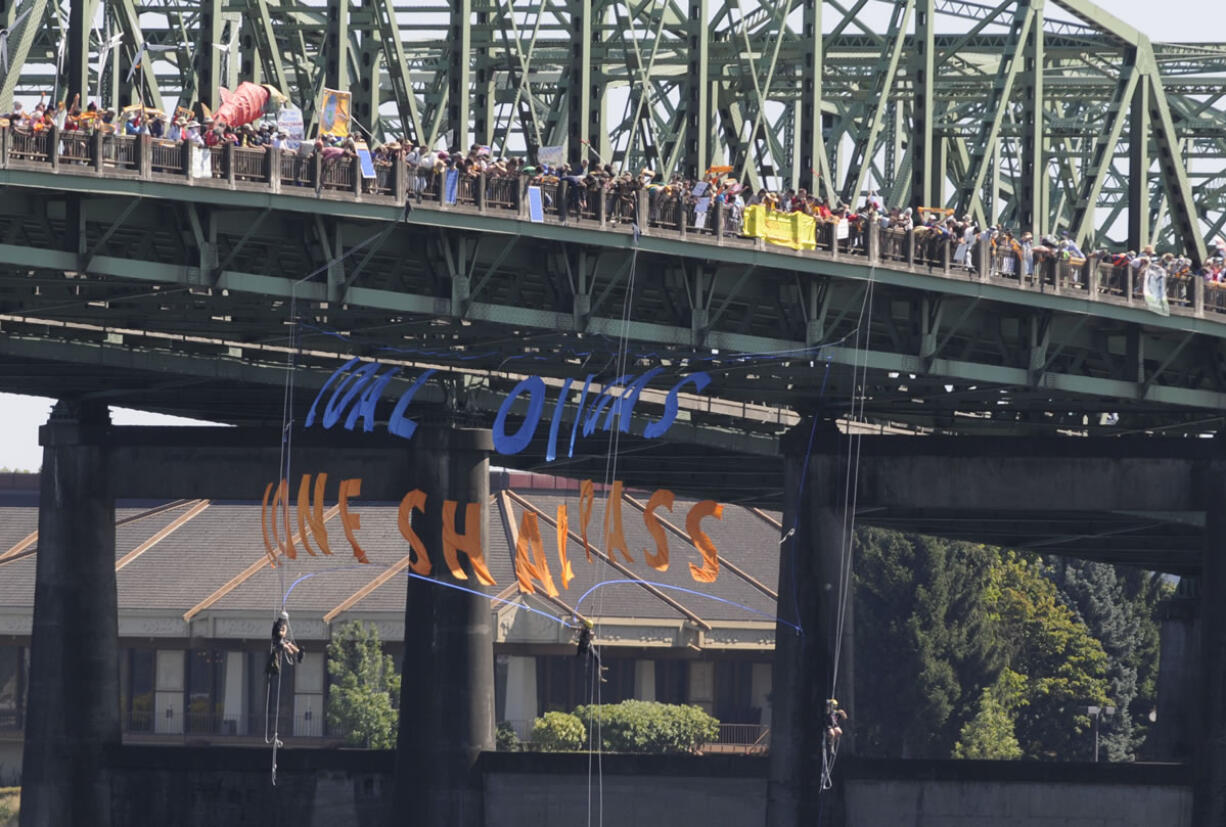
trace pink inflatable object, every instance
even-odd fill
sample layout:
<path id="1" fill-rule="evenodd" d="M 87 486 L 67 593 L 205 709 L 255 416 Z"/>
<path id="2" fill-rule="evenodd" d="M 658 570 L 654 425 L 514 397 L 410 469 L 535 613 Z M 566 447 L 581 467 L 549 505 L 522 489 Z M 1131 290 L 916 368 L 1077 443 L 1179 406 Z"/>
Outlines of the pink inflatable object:
<path id="1" fill-rule="evenodd" d="M 222 103 L 213 114 L 214 121 L 232 126 L 240 126 L 254 121 L 262 115 L 270 99 L 270 92 L 266 87 L 249 82 L 243 81 L 233 93 L 223 88 L 219 89 Z"/>

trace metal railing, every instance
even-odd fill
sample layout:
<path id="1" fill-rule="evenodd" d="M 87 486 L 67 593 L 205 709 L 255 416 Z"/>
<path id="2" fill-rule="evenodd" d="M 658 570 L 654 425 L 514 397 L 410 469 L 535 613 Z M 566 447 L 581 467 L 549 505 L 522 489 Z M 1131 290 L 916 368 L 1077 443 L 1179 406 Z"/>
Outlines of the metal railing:
<path id="1" fill-rule="evenodd" d="M 228 177 L 227 151 L 225 146 L 221 145 L 216 145 L 209 148 L 211 176 L 216 179 L 223 179 Z"/>
<path id="2" fill-rule="evenodd" d="M 209 148 L 210 176 L 202 180 L 187 177 L 189 156 L 182 143 L 137 136 L 52 130 L 34 132 L 10 128 L 0 145 L 0 166 L 43 167 L 72 174 L 168 174 L 182 177 L 185 185 L 199 185 L 222 180 L 242 188 L 303 189 L 326 191 L 328 196 L 400 202 L 407 198 L 443 205 L 444 177 L 431 170 L 415 167 L 401 170 L 402 158 L 376 165 L 375 179 L 359 179 L 355 159 L 340 157 L 323 163 L 318 156 L 279 150 L 221 146 Z M 839 238 L 839 223 L 818 219 L 815 238 L 817 255 L 848 256 L 889 263 L 899 268 L 1014 285 L 1022 289 L 1076 293 L 1090 300 L 1130 304 L 1143 302 L 1143 278 L 1126 266 L 1116 268 L 1108 261 L 1044 257 L 1038 250 L 1030 262 L 1022 261 L 1012 248 L 980 239 L 967 246 L 962 258 L 962 239 L 923 229 L 905 231 L 862 218 L 846 225 L 846 238 Z M 526 187 L 540 187 L 544 222 L 593 221 L 604 227 L 623 228 L 634 222 L 644 234 L 654 229 L 685 233 L 704 243 L 765 245 L 761 239 L 742 239 L 742 214 L 735 206 L 709 204 L 705 218 L 697 217 L 693 204 L 673 193 L 608 182 L 593 187 L 550 179 L 488 175 L 481 177 L 460 176 L 454 207 L 508 212 L 527 219 Z M 1226 285 L 1206 282 L 1198 276 L 1176 275 L 1166 279 L 1166 297 L 1172 311 L 1183 315 L 1226 314 Z"/>
<path id="3" fill-rule="evenodd" d="M 296 152 L 281 152 L 280 157 L 280 181 L 282 185 L 288 184 L 292 186 L 311 186 L 313 179 L 313 171 L 314 167 L 313 158 Z"/>
<path id="4" fill-rule="evenodd" d="M 46 130 L 36 132 L 15 130 L 11 133 L 11 140 L 9 150 L 10 157 L 27 161 L 44 162 L 50 160 L 51 146 L 51 132 Z"/>
<path id="5" fill-rule="evenodd" d="M 321 169 L 321 188 L 352 191 L 354 184 L 354 166 L 351 159 L 344 157 L 340 157 L 330 160 L 324 160 Z"/>
<path id="6" fill-rule="evenodd" d="M 151 146 L 151 167 L 153 172 L 168 174 L 182 174 L 184 170 L 185 144 L 173 141 L 155 140 Z"/>
<path id="7" fill-rule="evenodd" d="M 267 150 L 260 148 L 236 147 L 233 151 L 234 175 L 236 179 L 247 181 L 262 181 L 267 179 Z"/>
<path id="8" fill-rule="evenodd" d="M 723 748 L 723 751 L 750 752 L 767 752 L 770 745 L 770 729 L 767 725 L 756 724 L 720 723 L 716 740 L 704 745 L 702 749 L 706 751 L 713 751 L 713 748 Z"/>
<path id="9" fill-rule="evenodd" d="M 81 165 L 87 164 L 91 161 L 90 135 L 79 131 L 67 131 L 60 134 L 60 140 L 58 149 L 60 162 Z"/>
<path id="10" fill-rule="evenodd" d="M 137 158 L 136 154 L 137 138 L 133 136 L 117 135 L 110 136 L 109 142 L 104 136 L 104 149 L 109 146 L 111 151 L 110 157 L 106 159 L 112 162 L 113 166 L 123 169 L 137 169 Z"/>
<path id="11" fill-rule="evenodd" d="M 509 210 L 518 208 L 518 188 L 519 182 L 517 178 L 503 175 L 495 175 L 486 179 L 486 189 L 485 204 L 487 208 L 505 209 Z"/>

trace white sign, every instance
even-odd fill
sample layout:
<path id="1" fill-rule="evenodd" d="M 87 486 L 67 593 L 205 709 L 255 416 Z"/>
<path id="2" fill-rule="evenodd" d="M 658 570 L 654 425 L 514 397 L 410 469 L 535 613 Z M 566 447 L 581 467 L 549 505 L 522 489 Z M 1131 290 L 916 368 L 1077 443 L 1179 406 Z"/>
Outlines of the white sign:
<path id="1" fill-rule="evenodd" d="M 291 104 L 287 104 L 278 111 L 276 119 L 278 129 L 286 132 L 287 137 L 291 140 L 296 141 L 302 140 L 304 136 L 304 124 L 301 109 Z"/>
<path id="2" fill-rule="evenodd" d="M 553 167 L 561 166 L 565 161 L 565 145 L 559 146 L 543 146 L 539 148 L 537 155 L 539 163 Z"/>

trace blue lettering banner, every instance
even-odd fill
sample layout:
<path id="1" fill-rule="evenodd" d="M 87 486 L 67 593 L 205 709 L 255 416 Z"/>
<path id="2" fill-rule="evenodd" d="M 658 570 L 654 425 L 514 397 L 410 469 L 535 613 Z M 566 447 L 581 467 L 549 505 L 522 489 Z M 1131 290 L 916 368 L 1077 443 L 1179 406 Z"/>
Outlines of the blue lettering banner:
<path id="1" fill-rule="evenodd" d="M 379 373 L 384 366 L 378 362 L 362 362 L 355 357 L 337 369 L 319 391 L 304 421 L 304 428 L 320 423 L 325 430 L 339 425 L 352 432 L 361 421 L 363 431 L 372 431 L 377 421 L 376 408 L 389 384 L 401 373 L 398 366 Z M 546 414 L 547 388 L 541 376 L 529 376 L 520 381 L 501 404 L 492 427 L 495 452 L 510 456 L 524 451 L 532 442 L 543 419 L 550 419 L 546 452 L 546 462 L 555 462 L 560 426 L 574 382 L 567 378 L 559 391 L 550 414 Z M 573 457 L 576 437 L 615 429 L 629 434 L 632 414 L 641 393 L 664 369 L 656 367 L 640 375 L 629 374 L 601 383 L 602 389 L 598 394 L 590 392 L 595 375 L 587 375 L 578 399 L 568 445 L 562 444 L 567 456 Z M 695 372 L 676 381 L 665 398 L 663 412 L 659 420 L 646 423 L 642 435 L 648 439 L 660 438 L 673 425 L 679 410 L 679 395 L 687 385 L 692 386 L 690 393 L 702 393 L 712 380 L 707 372 Z M 418 425 L 406 415 L 415 395 L 437 372 L 433 368 L 418 375 L 400 395 L 387 420 L 388 433 L 407 439 L 414 437 Z M 508 433 L 508 417 L 521 399 L 522 422 L 514 432 Z"/>

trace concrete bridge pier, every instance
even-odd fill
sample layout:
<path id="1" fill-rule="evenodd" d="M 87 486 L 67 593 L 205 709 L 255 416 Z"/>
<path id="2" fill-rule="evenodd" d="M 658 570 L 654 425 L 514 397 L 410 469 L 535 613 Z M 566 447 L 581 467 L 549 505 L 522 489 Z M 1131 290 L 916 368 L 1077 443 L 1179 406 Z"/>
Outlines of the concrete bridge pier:
<path id="1" fill-rule="evenodd" d="M 420 488 L 428 494 L 424 516 L 419 511 L 412 524 L 431 554 L 432 574 L 439 585 L 410 578 L 407 589 L 399 730 L 394 779 L 394 807 L 388 824 L 418 827 L 484 827 L 483 782 L 475 764 L 481 751 L 494 749 L 494 694 L 492 632 L 488 600 L 441 584 L 453 582 L 443 555 L 443 500 L 456 501 L 454 528 L 457 534 L 473 533 L 485 549 L 485 529 L 489 507 L 488 456 L 493 447 L 490 431 L 424 425 L 415 436 L 414 472 Z M 470 559 L 461 552 L 456 555 L 468 579 L 462 585 L 481 588 Z M 480 517 L 475 524 L 465 520 L 467 503 L 478 504 Z"/>
<path id="2" fill-rule="evenodd" d="M 1161 606 L 1160 655 L 1156 722 L 1147 735 L 1143 750 L 1146 760 L 1170 762 L 1191 762 L 1196 758 L 1194 747 L 1199 732 L 1201 669 L 1201 630 L 1199 604 L 1200 596 L 1199 577 L 1181 576 L 1176 593 Z"/>
<path id="3" fill-rule="evenodd" d="M 118 652 L 114 501 L 110 488 L 106 436 L 109 414 L 106 404 L 58 401 L 40 435 L 44 449 L 40 496 L 38 545 L 26 732 L 23 756 L 22 827 L 106 827 L 111 823 L 110 781 L 104 755 L 121 741 Z"/>
<path id="4" fill-rule="evenodd" d="M 854 716 L 851 587 L 846 581 L 851 577 L 850 559 L 844 556 L 846 537 L 842 505 L 845 465 L 832 441 L 840 438 L 837 433 L 821 435 L 829 454 L 810 453 L 810 423 L 803 423 L 785 439 L 784 539 L 780 547 L 779 599 L 773 672 L 772 725 L 766 827 L 801 827 L 819 823 L 831 827 L 845 823 L 838 772 L 833 775 L 834 788 L 821 791 L 825 701 L 832 695 Z M 845 728 L 838 755 L 845 758 L 853 751 L 853 725 Z M 839 627 L 841 583 L 846 585 L 841 648 L 835 645 Z M 837 648 L 839 663 L 836 680 L 834 667 Z"/>
<path id="5" fill-rule="evenodd" d="M 1226 506 L 1226 461 L 1219 459 L 1209 464 L 1203 486 L 1207 498 L 1205 540 L 1200 588 L 1200 627 L 1201 661 L 1199 673 L 1200 726 L 1194 763 L 1193 825 L 1207 827 L 1226 824 Z"/>

